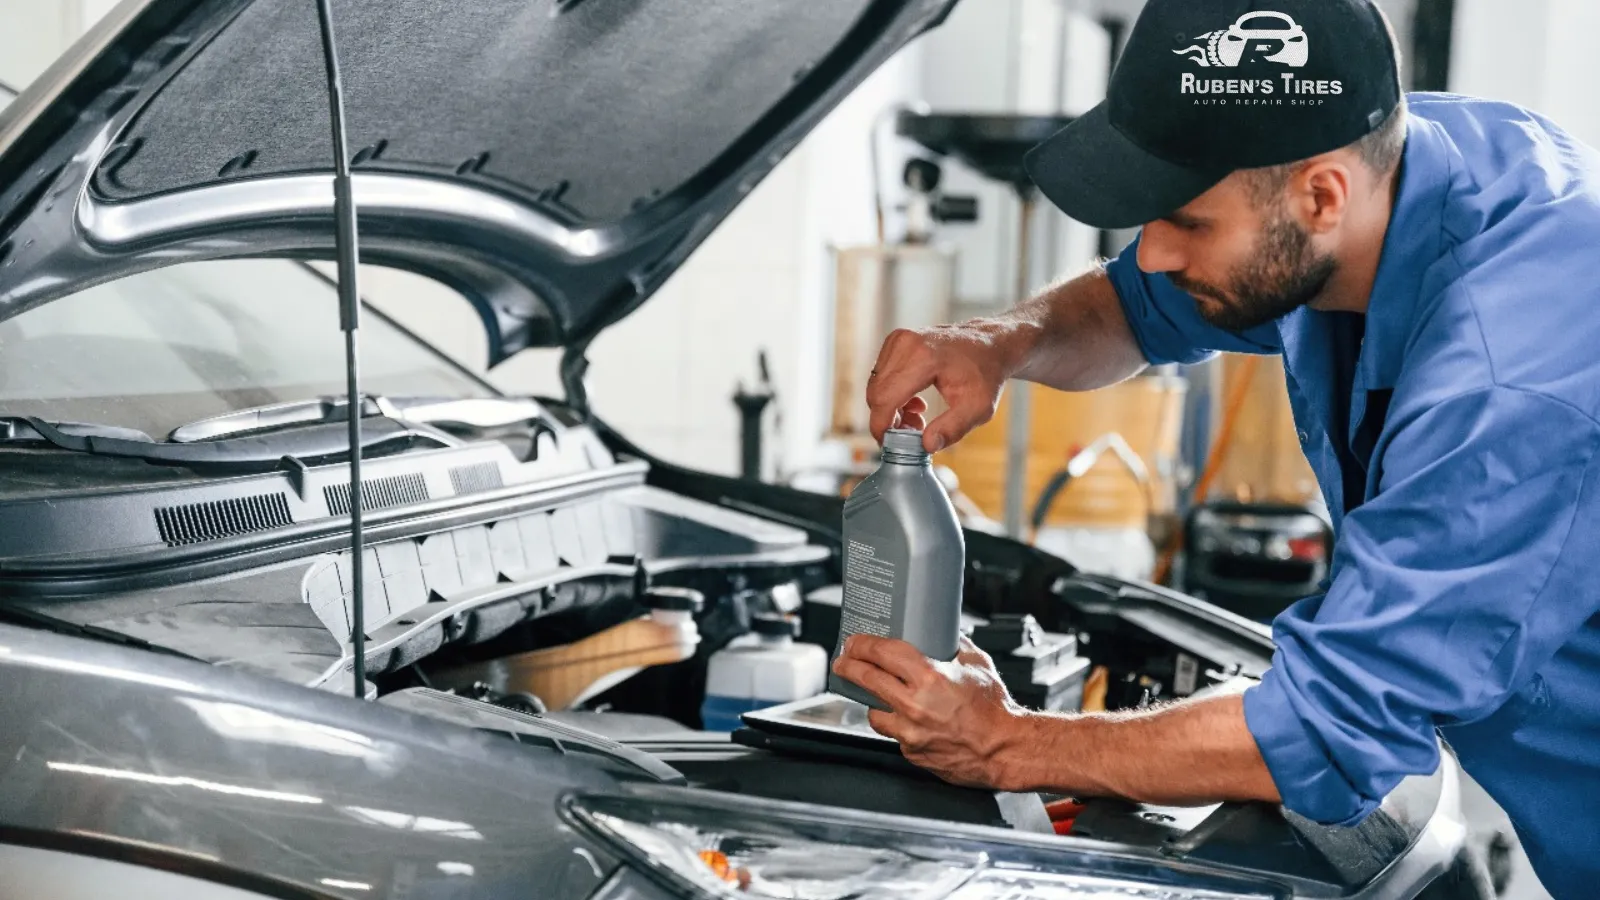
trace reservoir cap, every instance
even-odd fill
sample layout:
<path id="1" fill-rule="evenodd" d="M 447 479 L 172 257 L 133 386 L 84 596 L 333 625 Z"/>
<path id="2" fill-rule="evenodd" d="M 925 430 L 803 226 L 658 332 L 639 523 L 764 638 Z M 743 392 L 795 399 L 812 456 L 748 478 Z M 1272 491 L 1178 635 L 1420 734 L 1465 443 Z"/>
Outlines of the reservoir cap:
<path id="1" fill-rule="evenodd" d="M 799 622 L 786 616 L 770 614 L 757 614 L 751 617 L 751 626 L 754 633 L 766 637 L 786 637 L 793 638 L 799 634 Z"/>
<path id="2" fill-rule="evenodd" d="M 696 590 L 683 587 L 653 586 L 639 600 L 644 608 L 652 610 L 675 611 L 698 613 L 705 607 L 704 594 Z"/>

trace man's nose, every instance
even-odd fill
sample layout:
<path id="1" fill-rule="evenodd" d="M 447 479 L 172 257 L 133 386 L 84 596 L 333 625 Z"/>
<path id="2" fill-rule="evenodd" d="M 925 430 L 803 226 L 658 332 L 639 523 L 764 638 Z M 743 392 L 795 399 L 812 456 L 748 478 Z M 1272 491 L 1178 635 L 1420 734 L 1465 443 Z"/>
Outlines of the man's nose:
<path id="1" fill-rule="evenodd" d="M 1145 226 L 1142 232 L 1137 258 L 1138 267 L 1146 273 L 1151 274 L 1183 271 L 1187 266 L 1186 256 L 1183 252 L 1180 237 L 1172 226 L 1162 222 L 1154 222 Z"/>

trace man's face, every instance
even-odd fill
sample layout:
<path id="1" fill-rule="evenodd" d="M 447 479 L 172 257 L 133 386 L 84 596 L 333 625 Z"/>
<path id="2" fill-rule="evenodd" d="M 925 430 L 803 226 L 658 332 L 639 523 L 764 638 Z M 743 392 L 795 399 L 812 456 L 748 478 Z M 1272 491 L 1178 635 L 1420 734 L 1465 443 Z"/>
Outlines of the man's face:
<path id="1" fill-rule="evenodd" d="M 1201 316 L 1213 326 L 1240 333 L 1273 322 L 1318 298 L 1338 267 L 1333 255 L 1318 251 L 1309 231 L 1291 217 L 1281 196 L 1264 202 L 1253 196 L 1242 176 L 1236 174 L 1171 216 L 1146 226 L 1141 242 L 1140 265 L 1147 272 L 1165 272 L 1174 284 L 1195 297 Z"/>

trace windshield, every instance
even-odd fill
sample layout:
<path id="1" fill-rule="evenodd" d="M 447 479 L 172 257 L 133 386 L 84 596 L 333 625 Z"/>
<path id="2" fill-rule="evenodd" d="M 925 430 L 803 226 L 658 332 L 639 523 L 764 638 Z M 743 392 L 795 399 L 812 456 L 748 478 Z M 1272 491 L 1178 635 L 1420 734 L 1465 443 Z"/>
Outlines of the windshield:
<path id="1" fill-rule="evenodd" d="M 340 329 L 336 288 L 305 266 L 285 260 L 229 260 L 182 264 L 90 288 L 0 322 L 0 413 L 133 427 L 160 439 L 177 426 L 205 417 L 273 403 L 345 394 L 344 343 Z M 362 388 L 368 394 L 461 398 L 491 395 L 491 390 L 392 323 L 373 313 L 363 317 L 360 338 Z"/>

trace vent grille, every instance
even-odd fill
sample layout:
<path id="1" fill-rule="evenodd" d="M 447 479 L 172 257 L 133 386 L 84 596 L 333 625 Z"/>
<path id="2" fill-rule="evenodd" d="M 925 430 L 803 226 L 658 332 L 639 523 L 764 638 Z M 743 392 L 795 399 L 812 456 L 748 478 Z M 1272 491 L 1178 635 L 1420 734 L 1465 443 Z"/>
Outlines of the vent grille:
<path id="1" fill-rule="evenodd" d="M 362 510 L 383 509 L 430 500 L 424 477 L 416 472 L 364 481 L 362 485 Z M 331 515 L 347 515 L 351 512 L 349 484 L 325 486 L 324 496 Z"/>
<path id="2" fill-rule="evenodd" d="M 499 468 L 495 463 L 486 462 L 450 468 L 450 477 L 456 495 L 461 495 L 489 491 L 505 486 Z"/>
<path id="3" fill-rule="evenodd" d="M 271 493 L 174 507 L 156 508 L 155 517 L 160 537 L 168 546 L 178 546 L 289 526 L 292 521 L 285 494 Z"/>

